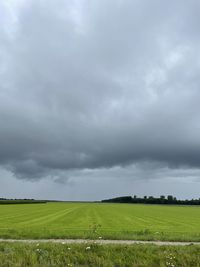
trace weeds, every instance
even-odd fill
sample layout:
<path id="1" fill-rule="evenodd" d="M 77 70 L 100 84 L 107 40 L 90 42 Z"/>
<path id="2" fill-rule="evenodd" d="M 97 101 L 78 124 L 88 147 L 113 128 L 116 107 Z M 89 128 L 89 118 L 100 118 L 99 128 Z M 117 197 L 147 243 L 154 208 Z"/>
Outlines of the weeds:
<path id="1" fill-rule="evenodd" d="M 140 244 L 130 245 L 100 245 L 93 242 L 87 242 L 83 244 L 70 244 L 70 248 L 68 244 L 62 244 L 42 243 L 38 246 L 37 244 L 7 243 L 0 243 L 0 266 L 3 267 L 48 267 L 52 266 L 61 267 L 67 266 L 80 267 L 94 267 L 98 266 L 107 267 L 183 267 L 200 267 L 200 246 L 182 246 L 178 247 L 168 246 L 144 245 Z"/>

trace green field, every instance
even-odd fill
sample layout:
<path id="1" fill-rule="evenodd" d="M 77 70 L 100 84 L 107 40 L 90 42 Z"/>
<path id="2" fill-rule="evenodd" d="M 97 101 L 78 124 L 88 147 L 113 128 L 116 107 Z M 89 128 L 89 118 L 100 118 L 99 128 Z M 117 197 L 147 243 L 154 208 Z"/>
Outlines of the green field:
<path id="1" fill-rule="evenodd" d="M 155 245 L 133 245 L 127 246 L 123 245 L 102 245 L 104 246 L 89 243 L 80 245 L 76 244 L 71 245 L 46 243 L 42 244 L 28 244 L 16 243 L 12 244 L 3 242 L 5 243 L 0 243 L 0 266 L 3 267 L 48 267 L 52 266 L 61 267 L 65 267 L 69 266 L 74 267 L 147 267 L 200 267 L 200 246 L 191 245 L 189 246 L 164 246 L 160 247 Z"/>
<path id="2" fill-rule="evenodd" d="M 101 237 L 105 239 L 126 239 L 149 240 L 165 240 L 196 241 L 200 241 L 200 207 L 196 206 L 174 206 L 158 205 L 124 204 L 83 203 L 61 203 L 34 204 L 28 205 L 0 205 L 0 237 L 5 238 L 19 238 L 17 239 L 27 238 L 97 238 Z"/>

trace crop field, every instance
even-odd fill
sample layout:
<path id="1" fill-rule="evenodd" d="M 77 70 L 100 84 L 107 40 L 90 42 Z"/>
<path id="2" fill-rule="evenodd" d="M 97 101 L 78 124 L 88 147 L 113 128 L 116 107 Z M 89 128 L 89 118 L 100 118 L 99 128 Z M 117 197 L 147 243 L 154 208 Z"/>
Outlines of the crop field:
<path id="1" fill-rule="evenodd" d="M 36 239 L 43 238 L 90 238 L 94 239 L 98 238 L 109 239 L 132 239 L 143 240 L 200 241 L 200 207 L 196 206 L 178 206 L 156 205 L 128 204 L 81 203 L 64 203 L 60 202 L 56 203 L 23 205 L 0 205 L 0 238 L 15 238 L 19 239 L 28 238 L 32 238 Z"/>

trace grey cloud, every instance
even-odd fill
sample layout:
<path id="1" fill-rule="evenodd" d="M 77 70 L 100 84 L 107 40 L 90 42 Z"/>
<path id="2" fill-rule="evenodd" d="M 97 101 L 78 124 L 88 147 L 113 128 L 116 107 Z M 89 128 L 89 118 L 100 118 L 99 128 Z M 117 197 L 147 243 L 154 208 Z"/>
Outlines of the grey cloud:
<path id="1" fill-rule="evenodd" d="M 178 169 L 171 169 L 158 165 L 146 163 L 141 163 L 143 164 L 130 165 L 125 168 L 115 167 L 108 169 L 81 170 L 67 171 L 67 175 L 65 171 L 59 172 L 57 177 L 53 179 L 46 178 L 38 180 L 35 182 L 29 180 L 15 179 L 11 172 L 0 169 L 1 183 L 0 194 L 2 197 L 35 198 L 69 200 L 100 200 L 105 198 L 114 197 L 121 195 L 132 195 L 136 194 L 140 196 L 148 195 L 152 195 L 156 196 L 173 194 L 179 198 L 199 198 L 199 169 Z M 160 179 L 161 176 L 165 179 Z"/>
<path id="2" fill-rule="evenodd" d="M 50 176 L 62 171 L 122 167 L 144 161 L 157 162 L 171 168 L 181 168 L 185 166 L 198 169 L 200 165 L 200 144 L 199 140 L 200 130 L 199 118 L 200 110 L 198 101 L 200 97 L 199 62 L 199 17 L 197 13 L 199 2 L 194 0 L 186 3 L 179 1 L 168 2 L 158 1 L 61 1 L 28 1 L 15 10 L 15 22 L 8 24 L 10 13 L 5 11 L 6 19 L 1 19 L 4 27 L 0 31 L 0 54 L 2 59 L 0 77 L 1 82 L 0 95 L 0 164 L 13 172 L 16 176 L 31 179 Z"/>

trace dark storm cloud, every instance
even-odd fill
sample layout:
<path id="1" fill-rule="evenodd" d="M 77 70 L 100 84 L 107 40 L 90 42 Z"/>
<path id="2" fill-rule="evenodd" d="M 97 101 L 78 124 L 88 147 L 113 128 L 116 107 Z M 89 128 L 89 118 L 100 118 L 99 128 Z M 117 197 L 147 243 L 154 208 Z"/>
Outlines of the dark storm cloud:
<path id="1" fill-rule="evenodd" d="M 95 169 L 129 165 L 140 162 L 158 162 L 172 168 L 186 166 L 199 168 L 200 164 L 200 108 L 199 104 L 200 94 L 199 64 L 200 60 L 199 49 L 200 40 L 198 27 L 200 20 L 198 13 L 200 5 L 198 1 L 175 1 L 171 2 L 155 1 L 63 1 L 20 1 L 1 4 L 1 13 L 0 46 L 0 124 L 0 164 L 13 172 L 18 177 L 33 178 L 54 175 L 59 171 L 74 169 Z"/>

